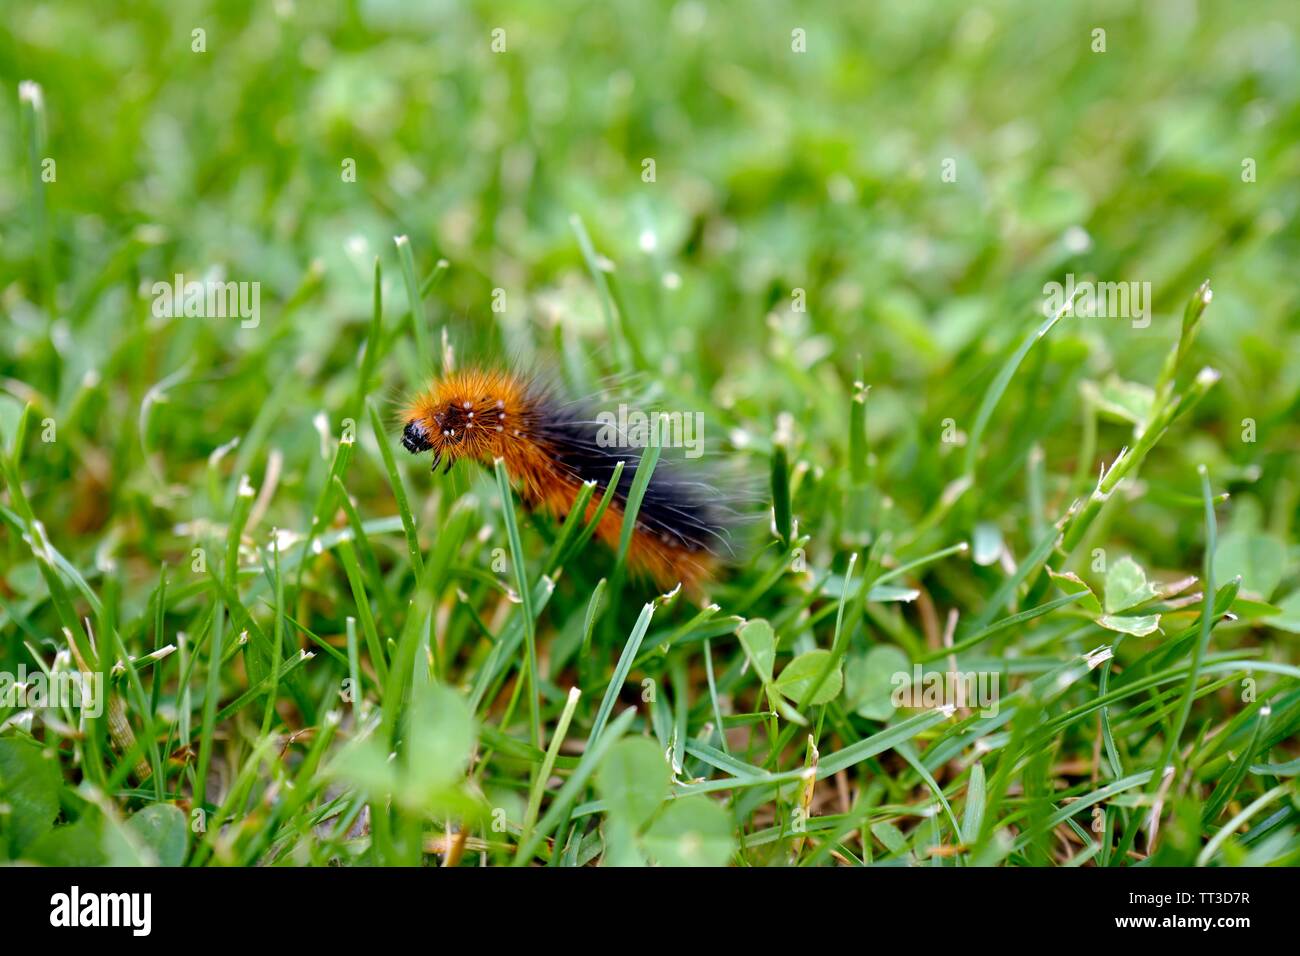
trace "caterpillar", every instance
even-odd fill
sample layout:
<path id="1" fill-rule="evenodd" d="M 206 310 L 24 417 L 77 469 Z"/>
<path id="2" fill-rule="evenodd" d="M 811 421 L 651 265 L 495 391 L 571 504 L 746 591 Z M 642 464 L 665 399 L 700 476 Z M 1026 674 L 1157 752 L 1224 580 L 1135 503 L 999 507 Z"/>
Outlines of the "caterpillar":
<path id="1" fill-rule="evenodd" d="M 586 521 L 594 518 L 601 490 L 607 487 L 620 460 L 625 465 L 611 503 L 596 528 L 596 536 L 613 550 L 619 545 L 627 500 L 641 458 L 599 440 L 600 425 L 582 402 L 565 401 L 556 388 L 535 377 L 519 376 L 507 370 L 481 367 L 448 373 L 406 405 L 401 445 L 413 455 L 432 451 L 432 471 L 444 464 L 444 474 L 461 458 L 489 467 L 500 457 L 527 507 L 559 519 L 567 518 L 585 482 L 596 482 L 598 491 L 587 506 Z M 721 553 L 729 549 L 727 510 L 708 485 L 681 477 L 670 462 L 661 462 L 652 474 L 637 513 L 627 557 L 629 571 L 649 577 L 664 591 L 681 584 L 690 593 L 699 595 L 701 586 L 717 572 Z"/>

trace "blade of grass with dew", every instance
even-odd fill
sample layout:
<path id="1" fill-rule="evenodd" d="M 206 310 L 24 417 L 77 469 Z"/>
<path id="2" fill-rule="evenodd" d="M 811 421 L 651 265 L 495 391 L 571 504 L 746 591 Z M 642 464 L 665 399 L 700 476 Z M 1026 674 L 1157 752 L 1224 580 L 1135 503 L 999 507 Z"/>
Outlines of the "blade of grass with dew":
<path id="1" fill-rule="evenodd" d="M 619 580 L 626 563 L 641 504 L 661 454 L 660 445 L 654 444 L 645 449 L 637 466 L 625 505 L 615 566 L 614 577 Z"/>
<path id="2" fill-rule="evenodd" d="M 363 695 L 361 680 L 358 639 L 356 629 L 356 619 L 350 616 L 345 621 L 347 645 L 348 671 L 350 683 L 351 701 L 354 718 L 354 726 L 359 726 L 362 717 Z"/>
<path id="3" fill-rule="evenodd" d="M 587 746 L 590 747 L 601 735 L 611 712 L 616 704 L 619 692 L 625 681 L 639 647 L 655 611 L 655 602 L 649 602 L 644 605 L 635 625 L 624 647 L 607 688 L 587 739 Z"/>
<path id="4" fill-rule="evenodd" d="M 551 804 L 546 813 L 530 835 L 520 846 L 515 858 L 515 865 L 521 865 L 531 860 L 536 854 L 544 839 L 567 818 L 574 802 L 611 747 L 625 735 L 636 716 L 636 708 L 628 708 L 614 720 L 602 734 L 590 741 L 577 766 Z"/>
<path id="5" fill-rule="evenodd" d="M 968 437 L 963 472 L 967 477 L 974 477 L 977 459 L 984 433 L 993 413 L 1023 360 L 1035 343 L 1042 340 L 1073 305 L 1073 299 L 1067 301 L 1025 338 L 1015 352 L 1009 357 L 990 384 L 982 399 Z"/>
<path id="6" fill-rule="evenodd" d="M 593 590 L 587 605 L 583 621 L 583 628 L 578 660 L 579 676 L 579 686 L 584 689 L 590 684 L 593 678 L 591 671 L 591 644 L 595 624 L 602 610 L 602 603 L 606 588 L 606 578 L 601 578 Z"/>
<path id="7" fill-rule="evenodd" d="M 562 552 L 552 567 L 547 570 L 548 574 L 565 565 L 580 553 L 591 539 L 608 509 L 617 496 L 617 492 L 626 461 L 620 459 L 614 466 L 610 479 L 595 510 L 567 551 Z"/>
<path id="8" fill-rule="evenodd" d="M 194 807 L 206 809 L 206 787 L 214 740 L 217 706 L 220 689 L 221 667 L 224 633 L 225 610 L 219 600 L 215 605 L 208 651 L 208 670 L 202 710 L 197 768 L 195 774 Z"/>
<path id="9" fill-rule="evenodd" d="M 384 428 L 377 411 L 372 403 L 366 403 L 373 435 L 379 447 L 382 459 L 397 505 L 407 543 L 411 564 L 417 581 L 423 577 L 423 561 L 418 541 L 415 521 L 409 506 L 405 490 Z"/>
<path id="10" fill-rule="evenodd" d="M 596 486 L 595 481 L 588 481 L 583 483 L 563 523 L 559 534 L 553 543 L 543 564 L 543 574 L 553 574 L 560 566 L 560 560 L 568 551 L 583 526 L 588 507 Z"/>
<path id="11" fill-rule="evenodd" d="M 375 594 L 386 621 L 390 627 L 395 627 L 397 615 L 366 527 L 344 484 L 336 476 L 335 481 L 336 500 L 347 518 L 354 542 L 371 591 Z"/>
<path id="12" fill-rule="evenodd" d="M 374 260 L 372 303 L 372 318 L 366 339 L 362 347 L 356 389 L 354 393 L 351 406 L 356 417 L 360 418 L 366 403 L 366 397 L 370 394 L 376 360 L 383 338 L 383 307 L 382 262 L 377 255 Z"/>
<path id="13" fill-rule="evenodd" d="M 926 730 L 948 719 L 950 715 L 940 710 L 913 715 L 873 735 L 822 757 L 818 763 L 817 779 L 822 780 L 838 772 L 894 747 L 897 743 L 911 739 Z"/>
<path id="14" fill-rule="evenodd" d="M 417 280 L 413 255 L 409 238 L 405 235 L 399 235 L 394 238 L 407 296 L 411 317 L 411 330 L 416 349 L 416 356 L 421 370 L 427 374 L 432 371 L 435 367 L 423 301 Z"/>
<path id="15" fill-rule="evenodd" d="M 783 547 L 788 547 L 792 537 L 792 512 L 790 494 L 788 451 L 785 441 L 774 441 L 771 459 L 770 477 L 772 501 L 773 531 Z"/>
<path id="16" fill-rule="evenodd" d="M 1208 469 L 1202 464 L 1198 469 L 1204 502 L 1204 518 L 1206 539 L 1202 571 L 1203 597 L 1199 635 L 1192 649 L 1192 657 L 1178 713 L 1172 726 L 1167 733 L 1160 757 L 1151 775 L 1153 782 L 1150 794 L 1155 804 L 1151 812 L 1152 832 L 1158 823 L 1160 806 L 1157 794 L 1166 773 L 1172 771 L 1171 760 L 1189 718 L 1193 696 L 1200 674 L 1202 659 L 1209 644 L 1214 618 L 1213 610 L 1215 593 L 1214 558 L 1217 542 L 1217 526 Z"/>
<path id="17" fill-rule="evenodd" d="M 523 550 L 516 521 L 514 499 L 503 459 L 497 458 L 493 464 L 500 497 L 519 597 L 522 605 L 523 624 L 525 641 L 525 672 L 527 683 L 529 721 L 531 740 L 534 746 L 541 746 L 539 695 L 540 691 L 537 660 L 536 633 L 536 621 Z"/>
<path id="18" fill-rule="evenodd" d="M 534 778 L 521 830 L 521 839 L 527 840 L 537 819 L 544 790 L 555 764 L 556 759 L 581 695 L 581 690 L 575 687 L 570 690 L 540 768 Z"/>
<path id="19" fill-rule="evenodd" d="M 849 431 L 848 450 L 849 484 L 846 490 L 845 515 L 845 527 L 848 543 L 856 547 L 865 547 L 871 543 L 871 524 L 872 490 L 870 484 L 870 462 L 867 444 L 867 404 L 870 388 L 859 380 L 854 383 L 854 392 L 849 409 Z M 788 535 L 782 542 L 788 543 Z"/>
<path id="20" fill-rule="evenodd" d="M 387 673 L 388 663 L 381 644 L 369 602 L 369 595 L 361 579 L 361 574 L 350 542 L 341 542 L 336 551 L 345 572 L 361 624 L 372 666 L 375 671 L 377 680 L 381 689 L 387 682 Z"/>
<path id="21" fill-rule="evenodd" d="M 615 351 L 621 370 L 625 371 L 630 368 L 629 348 L 623 325 L 613 303 L 607 279 L 589 235 L 581 219 L 576 215 L 571 215 L 570 224 L 576 236 L 581 253 L 597 290 L 598 298 L 605 321 L 607 336 Z"/>

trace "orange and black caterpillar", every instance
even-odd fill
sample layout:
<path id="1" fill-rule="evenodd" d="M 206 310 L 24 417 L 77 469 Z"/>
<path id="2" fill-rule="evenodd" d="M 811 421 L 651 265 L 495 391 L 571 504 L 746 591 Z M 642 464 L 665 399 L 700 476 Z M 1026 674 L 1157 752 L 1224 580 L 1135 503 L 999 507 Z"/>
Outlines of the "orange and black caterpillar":
<path id="1" fill-rule="evenodd" d="M 466 457 L 490 468 L 497 457 L 502 458 L 526 506 L 562 519 L 568 515 L 584 483 L 594 480 L 599 490 L 607 487 L 620 460 L 625 466 L 611 503 L 595 532 L 608 547 L 618 547 L 627 499 L 640 459 L 638 449 L 624 450 L 598 441 L 600 426 L 580 403 L 564 401 L 553 387 L 503 370 L 472 369 L 449 373 L 406 406 L 401 444 L 412 454 L 433 451 L 433 470 Z M 678 477 L 666 462 L 657 466 L 643 496 L 627 556 L 630 569 L 648 575 L 666 591 L 679 583 L 694 594 L 716 569 L 719 551 L 727 549 L 726 510 L 717 503 L 715 493 L 706 485 Z M 588 504 L 588 519 L 594 517 L 599 491 Z"/>

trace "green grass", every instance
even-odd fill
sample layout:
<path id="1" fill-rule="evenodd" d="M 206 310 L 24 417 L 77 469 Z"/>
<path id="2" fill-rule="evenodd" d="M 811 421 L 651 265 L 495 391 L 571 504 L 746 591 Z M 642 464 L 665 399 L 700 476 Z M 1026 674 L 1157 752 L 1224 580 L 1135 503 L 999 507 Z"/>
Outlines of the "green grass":
<path id="1" fill-rule="evenodd" d="M 910 5 L 878 10 L 773 2 L 746 16 L 701 4 L 366 3 L 328 9 L 182 3 L 16 5 L 0 38 L 0 750 L 0 861 L 214 865 L 1295 865 L 1300 862 L 1300 508 L 1297 254 L 1300 110 L 1295 9 L 1268 2 L 1244 19 L 1226 4 L 1168 5 Z M 594 485 L 562 524 L 529 516 L 504 473 L 460 464 L 444 477 L 397 446 L 399 400 L 446 366 L 505 361 L 548 369 L 580 395 L 620 382 L 666 409 L 704 412 L 708 432 L 702 466 L 753 492 L 755 519 L 708 596 L 657 593 L 593 536 L 586 504 L 609 502 Z M 175 276 L 260 283 L 260 320 L 155 314 L 152 284 Z M 1149 282 L 1151 324 L 1043 310 L 1045 282 Z M 995 676 L 997 707 L 945 695 L 896 708 L 890 679 L 915 667 Z M 20 667 L 47 680 L 78 670 L 106 680 L 102 710 L 3 698 Z"/>

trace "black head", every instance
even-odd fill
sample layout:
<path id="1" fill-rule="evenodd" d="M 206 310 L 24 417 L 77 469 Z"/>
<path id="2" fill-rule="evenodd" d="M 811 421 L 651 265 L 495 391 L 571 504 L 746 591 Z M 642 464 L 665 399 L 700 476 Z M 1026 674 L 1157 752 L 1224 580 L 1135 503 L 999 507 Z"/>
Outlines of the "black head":
<path id="1" fill-rule="evenodd" d="M 406 424 L 401 441 L 404 448 L 412 454 L 418 454 L 429 450 L 433 447 L 426 430 L 419 420 L 413 419 Z"/>

